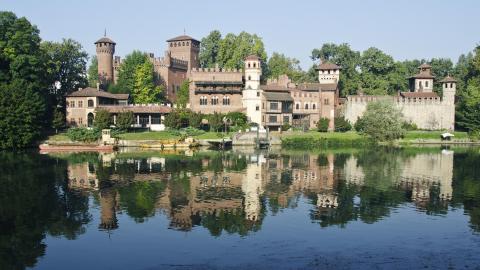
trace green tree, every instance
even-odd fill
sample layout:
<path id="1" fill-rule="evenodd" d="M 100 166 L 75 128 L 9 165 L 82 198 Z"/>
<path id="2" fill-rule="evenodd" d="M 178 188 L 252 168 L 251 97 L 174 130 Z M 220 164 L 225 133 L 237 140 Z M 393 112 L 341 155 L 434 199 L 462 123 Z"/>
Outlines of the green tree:
<path id="1" fill-rule="evenodd" d="M 60 104 L 63 108 L 65 100 L 64 96 L 80 87 L 86 87 L 88 83 L 86 75 L 86 66 L 88 55 L 79 42 L 69 39 L 63 39 L 62 42 L 55 42 L 45 41 L 41 43 L 42 54 L 44 55 L 47 68 L 46 73 L 50 87 L 50 93 L 54 93 L 55 100 L 55 104 Z"/>
<path id="2" fill-rule="evenodd" d="M 403 126 L 403 117 L 401 111 L 395 107 L 391 102 L 383 101 L 368 102 L 367 108 L 363 116 L 363 127 L 361 133 L 367 135 L 375 141 L 391 141 L 402 137 L 405 133 Z"/>
<path id="3" fill-rule="evenodd" d="M 224 126 L 223 119 L 224 118 L 223 114 L 216 112 L 212 113 L 214 114 L 210 114 L 208 119 L 210 128 L 211 131 L 218 132 L 222 130 Z"/>
<path id="4" fill-rule="evenodd" d="M 46 101 L 48 94 L 48 85 L 40 47 L 39 30 L 25 18 L 18 18 L 11 12 L 0 12 L 0 117 L 0 148 L 19 148 L 29 146 L 39 135 L 43 128 L 48 126 L 48 122 L 45 118 L 46 107 Z"/>
<path id="5" fill-rule="evenodd" d="M 262 70 L 266 75 L 266 64 L 267 56 L 262 39 L 255 34 L 251 34 L 243 31 L 238 35 L 231 33 L 227 34 L 224 38 L 220 40 L 219 45 L 219 49 L 216 62 L 222 67 L 227 68 L 233 68 L 242 69 L 244 66 L 244 60 L 248 55 L 255 54 L 261 59 L 262 63 Z"/>
<path id="6" fill-rule="evenodd" d="M 203 67 L 214 67 L 216 63 L 221 39 L 221 33 L 217 30 L 212 30 L 207 37 L 202 38 L 199 56 L 200 64 Z"/>
<path id="7" fill-rule="evenodd" d="M 116 121 L 116 126 L 119 130 L 123 131 L 127 131 L 131 126 L 133 124 L 134 118 L 133 112 L 129 111 L 123 111 L 118 114 Z"/>
<path id="8" fill-rule="evenodd" d="M 281 53 L 274 52 L 269 59 L 267 64 L 269 73 L 265 75 L 268 78 L 277 78 L 281 75 L 286 74 L 293 82 L 298 82 L 302 80 L 304 74 L 301 69 L 299 64 L 299 60 L 294 58 L 290 58 Z"/>
<path id="9" fill-rule="evenodd" d="M 189 126 L 195 128 L 200 128 L 202 125 L 202 121 L 204 117 L 204 115 L 200 113 L 196 112 L 191 112 L 189 118 Z"/>
<path id="10" fill-rule="evenodd" d="M 96 112 L 94 122 L 94 127 L 99 130 L 106 129 L 108 129 L 112 123 L 111 120 L 110 114 L 107 110 L 101 109 L 97 111 Z"/>
<path id="11" fill-rule="evenodd" d="M 52 122 L 52 126 L 55 130 L 56 133 L 58 133 L 58 130 L 63 128 L 65 125 L 65 116 L 61 110 L 57 109 L 54 112 L 53 120 Z"/>
<path id="12" fill-rule="evenodd" d="M 184 80 L 186 81 L 183 81 L 177 93 L 177 97 L 176 104 L 177 102 L 177 107 L 181 108 L 185 108 L 189 101 L 189 88 L 190 84 L 189 80 Z"/>
<path id="13" fill-rule="evenodd" d="M 153 64 L 148 61 L 139 66 L 138 66 L 135 72 L 135 85 L 133 89 L 132 96 L 133 102 L 138 103 L 153 103 L 161 101 L 163 91 L 163 87 L 155 85 L 154 73 Z"/>
<path id="14" fill-rule="evenodd" d="M 463 59 L 459 59 L 459 63 L 457 65 L 457 71 L 459 75 L 459 86 L 464 88 L 460 88 L 459 101 L 457 105 L 456 118 L 457 126 L 464 130 L 477 132 L 480 131 L 480 46 L 477 46 L 473 52 Z"/>
<path id="15" fill-rule="evenodd" d="M 98 60 L 96 56 L 94 55 L 91 60 L 90 66 L 89 66 L 87 71 L 88 81 L 88 85 L 91 87 L 96 87 L 99 82 L 98 71 Z"/>
<path id="16" fill-rule="evenodd" d="M 328 130 L 330 120 L 327 118 L 321 117 L 317 123 L 317 130 L 320 132 L 327 132 Z"/>
<path id="17" fill-rule="evenodd" d="M 338 132 L 346 132 L 352 129 L 352 126 L 348 120 L 347 120 L 343 117 L 336 117 L 334 120 L 335 127 L 335 131 Z"/>
<path id="18" fill-rule="evenodd" d="M 116 93 L 133 93 L 135 88 L 136 80 L 136 72 L 138 68 L 148 61 L 146 54 L 138 50 L 134 50 L 131 54 L 127 55 L 120 66 L 118 74 L 118 80 L 116 85 L 109 87 L 109 91 Z"/>

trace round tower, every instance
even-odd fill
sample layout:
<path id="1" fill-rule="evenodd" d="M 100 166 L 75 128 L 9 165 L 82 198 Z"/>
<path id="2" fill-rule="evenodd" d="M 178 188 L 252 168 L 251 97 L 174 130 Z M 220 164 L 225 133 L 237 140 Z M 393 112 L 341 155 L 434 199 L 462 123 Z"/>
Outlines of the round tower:
<path id="1" fill-rule="evenodd" d="M 113 82 L 114 77 L 113 60 L 113 56 L 115 52 L 115 47 L 116 43 L 112 40 L 105 36 L 95 42 L 96 47 L 96 51 L 98 63 L 98 72 L 99 82 L 103 85 Z"/>
<path id="2" fill-rule="evenodd" d="M 262 116 L 261 107 L 262 95 L 262 91 L 260 88 L 260 80 L 262 73 L 261 66 L 261 62 L 259 57 L 255 55 L 251 55 L 245 58 L 245 88 L 242 93 L 243 108 L 246 108 L 246 114 L 249 121 L 261 125 Z"/>

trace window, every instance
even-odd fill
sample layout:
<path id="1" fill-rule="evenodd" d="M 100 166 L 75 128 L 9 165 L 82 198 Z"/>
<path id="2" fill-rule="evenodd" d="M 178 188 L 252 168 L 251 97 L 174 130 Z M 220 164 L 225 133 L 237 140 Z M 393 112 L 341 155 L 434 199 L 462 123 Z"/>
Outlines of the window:
<path id="1" fill-rule="evenodd" d="M 173 47 L 173 43 L 170 43 L 170 47 Z"/>
<path id="2" fill-rule="evenodd" d="M 248 68 L 252 67 L 251 66 L 249 62 L 248 64 Z"/>
<path id="3" fill-rule="evenodd" d="M 270 115 L 269 118 L 269 122 L 272 123 L 276 123 L 277 121 L 277 116 Z"/>
<path id="4" fill-rule="evenodd" d="M 253 65 L 254 69 L 256 67 L 256 63 L 254 61 Z"/>
<path id="5" fill-rule="evenodd" d="M 73 118 L 70 119 L 70 124 L 74 125 L 75 123 L 75 119 Z"/>
<path id="6" fill-rule="evenodd" d="M 425 87 L 429 87 L 429 82 L 427 80 L 425 83 Z"/>
<path id="7" fill-rule="evenodd" d="M 83 124 L 83 119 L 82 118 L 78 118 L 78 124 L 81 124 L 79 125 Z"/>
<path id="8" fill-rule="evenodd" d="M 207 98 L 204 96 L 203 95 L 200 99 L 200 105 L 207 105 Z"/>
<path id="9" fill-rule="evenodd" d="M 251 76 L 248 76 L 248 80 L 251 80 Z"/>
<path id="10" fill-rule="evenodd" d="M 312 104 L 312 109 L 315 110 L 316 108 L 316 104 Z"/>
<path id="11" fill-rule="evenodd" d="M 189 46 L 189 42 L 187 40 L 186 45 L 187 46 Z"/>
<path id="12" fill-rule="evenodd" d="M 283 120 L 284 125 L 285 123 L 289 123 L 289 116 L 285 116 L 284 115 Z"/>
<path id="13" fill-rule="evenodd" d="M 185 46 L 185 42 L 182 42 L 182 46 Z"/>
<path id="14" fill-rule="evenodd" d="M 450 88 L 453 88 L 453 83 L 450 83 Z"/>
<path id="15" fill-rule="evenodd" d="M 299 110 L 300 104 L 298 102 L 296 105 L 296 109 Z"/>
<path id="16" fill-rule="evenodd" d="M 83 107 L 83 101 L 78 101 L 78 107 L 81 107 L 79 108 Z"/>
<path id="17" fill-rule="evenodd" d="M 90 99 L 87 101 L 87 106 L 90 107 L 94 107 L 94 101 Z"/>
<path id="18" fill-rule="evenodd" d="M 329 99 L 324 99 L 324 105 L 329 105 Z"/>
<path id="19" fill-rule="evenodd" d="M 256 111 L 259 111 L 259 107 L 260 106 L 256 105 Z"/>
<path id="20" fill-rule="evenodd" d="M 176 86 L 172 85 L 172 94 L 176 93 L 175 92 L 175 87 Z"/>
<path id="21" fill-rule="evenodd" d="M 278 103 L 276 102 L 270 102 L 270 110 L 278 110 Z"/>
<path id="22" fill-rule="evenodd" d="M 230 98 L 226 96 L 224 96 L 223 99 L 223 105 L 230 105 Z"/>
<path id="23" fill-rule="evenodd" d="M 308 103 L 305 103 L 304 108 L 307 109 L 309 108 Z"/>
<path id="24" fill-rule="evenodd" d="M 422 83 L 423 82 L 419 81 L 419 87 L 420 89 L 423 88 Z"/>
<path id="25" fill-rule="evenodd" d="M 258 90 L 256 94 L 257 94 L 257 97 L 260 97 L 260 92 Z"/>
<path id="26" fill-rule="evenodd" d="M 70 101 L 70 107 L 74 108 L 75 106 L 75 101 Z"/>
<path id="27" fill-rule="evenodd" d="M 215 96 L 211 98 L 211 104 L 213 105 L 217 105 L 218 103 L 218 97 Z"/>

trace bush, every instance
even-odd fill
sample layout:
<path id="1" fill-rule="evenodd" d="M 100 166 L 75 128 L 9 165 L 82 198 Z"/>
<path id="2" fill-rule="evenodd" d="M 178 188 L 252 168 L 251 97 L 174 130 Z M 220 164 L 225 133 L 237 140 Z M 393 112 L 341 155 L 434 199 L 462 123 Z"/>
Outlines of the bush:
<path id="1" fill-rule="evenodd" d="M 317 123 L 317 130 L 320 132 L 327 132 L 328 130 L 330 120 L 327 118 L 320 118 L 318 122 Z"/>
<path id="2" fill-rule="evenodd" d="M 226 115 L 226 118 L 230 119 L 233 126 L 245 126 L 247 123 L 247 117 L 244 113 L 238 112 L 231 112 Z"/>
<path id="3" fill-rule="evenodd" d="M 284 131 L 288 131 L 291 127 L 292 126 L 288 123 L 284 123 L 281 127 L 281 130 Z"/>
<path id="4" fill-rule="evenodd" d="M 222 130 L 224 126 L 223 119 L 223 114 L 215 112 L 214 113 L 214 114 L 209 115 L 208 121 L 209 121 L 210 130 L 213 131 L 217 132 Z"/>
<path id="5" fill-rule="evenodd" d="M 352 128 L 352 126 L 348 120 L 347 120 L 343 117 L 338 117 L 334 119 L 335 129 L 336 132 L 346 132 L 351 130 Z"/>
<path id="6" fill-rule="evenodd" d="M 95 128 L 91 129 L 81 127 L 79 128 L 74 128 L 68 129 L 66 134 L 69 139 L 73 141 L 89 142 L 93 142 L 98 140 L 101 136 L 101 134 L 100 130 Z"/>
<path id="7" fill-rule="evenodd" d="M 189 120 L 189 126 L 196 129 L 200 128 L 202 125 L 203 114 L 194 112 L 190 112 L 188 120 Z"/>
<path id="8" fill-rule="evenodd" d="M 354 128 L 357 132 L 362 133 L 364 129 L 365 125 L 365 122 L 363 118 L 359 117 L 358 119 L 357 117 L 357 120 L 354 125 Z"/>
<path id="9" fill-rule="evenodd" d="M 363 117 L 364 125 L 362 131 L 362 133 L 368 136 L 375 141 L 391 141 L 400 138 L 405 135 L 405 130 L 403 127 L 403 117 L 400 110 L 394 107 L 393 103 L 385 101 L 377 101 L 369 103 Z"/>
<path id="10" fill-rule="evenodd" d="M 180 132 L 182 134 L 184 134 L 189 137 L 192 136 L 197 136 L 201 135 L 205 133 L 205 131 L 191 127 L 186 127 L 188 128 L 181 129 Z"/>
<path id="11" fill-rule="evenodd" d="M 418 128 L 416 124 L 412 122 L 409 122 L 405 121 L 404 123 L 403 121 L 402 128 L 408 131 L 418 130 Z"/>
<path id="12" fill-rule="evenodd" d="M 126 111 L 119 113 L 116 120 L 116 127 L 117 127 L 119 131 L 126 131 L 130 128 L 133 123 L 134 117 L 133 112 L 129 111 Z"/>
<path id="13" fill-rule="evenodd" d="M 96 112 L 94 120 L 94 127 L 99 130 L 106 129 L 110 128 L 111 122 L 112 124 L 110 114 L 107 110 L 101 109 Z"/>

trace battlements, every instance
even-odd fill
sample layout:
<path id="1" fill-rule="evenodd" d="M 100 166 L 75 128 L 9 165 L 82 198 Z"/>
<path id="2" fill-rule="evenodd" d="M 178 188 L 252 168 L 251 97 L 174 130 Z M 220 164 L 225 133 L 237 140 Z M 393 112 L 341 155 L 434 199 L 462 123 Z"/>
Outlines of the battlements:
<path id="1" fill-rule="evenodd" d="M 209 73 L 213 72 L 222 73 L 237 73 L 241 71 L 238 69 L 232 69 L 228 68 L 224 69 L 225 68 L 219 68 L 218 66 L 214 68 L 192 68 L 191 72 L 200 73 Z"/>
<path id="2" fill-rule="evenodd" d="M 365 103 L 381 100 L 388 100 L 398 104 L 396 105 L 407 104 L 412 105 L 441 104 L 443 100 L 441 97 L 413 97 L 391 96 L 374 96 L 364 95 L 366 96 L 360 95 L 352 95 L 347 97 L 347 103 L 354 104 L 367 104 Z"/>

